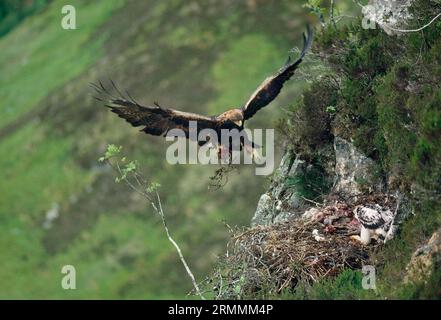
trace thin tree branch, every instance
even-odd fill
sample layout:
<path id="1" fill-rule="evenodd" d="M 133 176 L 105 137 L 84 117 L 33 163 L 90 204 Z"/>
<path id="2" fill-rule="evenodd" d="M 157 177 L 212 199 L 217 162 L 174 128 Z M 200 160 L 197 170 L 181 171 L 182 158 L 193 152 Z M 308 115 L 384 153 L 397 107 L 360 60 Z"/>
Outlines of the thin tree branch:
<path id="1" fill-rule="evenodd" d="M 433 23 L 440 17 L 441 17 L 441 13 L 438 14 L 438 15 L 433 18 L 430 22 L 423 26 L 417 29 L 407 29 L 409 30 L 403 29 L 396 29 L 387 25 L 388 24 L 380 24 L 384 27 L 392 31 L 404 33 L 409 33 L 418 32 L 423 30 L 430 26 Z"/>
<path id="2" fill-rule="evenodd" d="M 180 259 L 185 268 L 187 273 L 191 279 L 194 288 L 195 288 L 196 292 L 200 297 L 203 301 L 205 298 L 202 294 L 196 281 L 194 276 L 185 259 L 179 246 L 176 242 L 171 236 L 166 222 L 162 207 L 162 205 L 158 192 L 156 192 L 158 204 L 159 204 L 159 210 L 158 212 L 160 216 L 167 236 L 169 240 L 173 245 L 178 253 Z"/>
<path id="3" fill-rule="evenodd" d="M 330 9 L 330 20 L 333 25 L 336 26 L 336 22 L 334 18 L 335 2 L 335 0 L 331 0 Z"/>
<path id="4" fill-rule="evenodd" d="M 108 164 L 115 170 L 127 186 L 135 192 L 139 194 L 148 200 L 156 213 L 160 216 L 164 230 L 169 241 L 173 246 L 177 252 L 180 260 L 184 267 L 187 273 L 191 280 L 193 286 L 197 295 L 203 300 L 205 299 L 197 283 L 194 275 L 188 265 L 183 255 L 182 251 L 177 243 L 173 238 L 170 233 L 165 216 L 162 206 L 162 202 L 159 194 L 156 189 L 153 193 L 157 196 L 153 198 L 148 190 L 148 184 L 143 175 L 136 171 L 131 172 L 131 176 L 135 179 L 136 183 L 139 187 L 139 188 L 131 182 L 121 167 L 118 160 L 116 160 L 114 165 L 108 158 L 107 160 Z"/>

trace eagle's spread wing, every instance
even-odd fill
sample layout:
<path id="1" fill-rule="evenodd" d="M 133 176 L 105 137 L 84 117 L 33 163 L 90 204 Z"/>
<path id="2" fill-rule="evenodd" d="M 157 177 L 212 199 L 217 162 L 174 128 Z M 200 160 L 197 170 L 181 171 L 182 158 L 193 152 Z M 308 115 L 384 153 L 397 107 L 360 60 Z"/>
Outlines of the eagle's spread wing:
<path id="1" fill-rule="evenodd" d="M 171 129 L 181 129 L 189 139 L 189 124 L 191 120 L 197 122 L 197 133 L 204 129 L 208 128 L 215 129 L 217 124 L 214 118 L 192 113 L 180 111 L 168 108 L 164 108 L 156 104 L 153 106 L 143 106 L 139 104 L 127 93 L 127 98 L 122 94 L 112 82 L 115 89 L 118 93 L 118 97 L 115 97 L 109 93 L 100 81 L 99 85 L 93 85 L 96 90 L 101 94 L 105 94 L 108 98 L 106 102 L 101 98 L 96 99 L 105 102 L 107 107 L 113 112 L 128 122 L 135 127 L 145 127 L 140 131 L 157 136 L 166 135 Z"/>
<path id="2" fill-rule="evenodd" d="M 295 61 L 291 63 L 291 56 L 286 65 L 279 70 L 276 74 L 266 79 L 253 94 L 243 108 L 244 120 L 246 120 L 250 118 L 262 108 L 266 106 L 278 96 L 285 82 L 291 78 L 303 59 L 305 55 L 310 48 L 312 43 L 313 32 L 310 26 L 308 25 L 306 37 L 303 33 L 304 42 L 304 46 L 299 58 Z"/>

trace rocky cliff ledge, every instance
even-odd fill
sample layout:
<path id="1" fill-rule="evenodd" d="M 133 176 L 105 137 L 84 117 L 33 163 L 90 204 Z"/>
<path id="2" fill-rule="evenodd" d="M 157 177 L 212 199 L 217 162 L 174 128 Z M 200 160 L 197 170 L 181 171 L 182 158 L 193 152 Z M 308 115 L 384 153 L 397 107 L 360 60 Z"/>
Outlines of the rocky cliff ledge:
<path id="1" fill-rule="evenodd" d="M 327 145 L 319 150 L 320 158 L 325 160 L 321 163 L 304 161 L 301 154 L 295 154 L 291 151 L 286 152 L 275 174 L 269 190 L 261 196 L 252 220 L 252 225 L 267 225 L 285 221 L 291 218 L 297 218 L 310 208 L 319 205 L 325 205 L 325 202 L 318 203 L 325 199 L 332 201 L 340 200 L 352 205 L 362 202 L 364 198 L 376 193 L 376 197 L 392 195 L 396 197 L 404 197 L 395 190 L 389 190 L 381 177 L 375 174 L 378 168 L 374 161 L 366 156 L 351 143 L 340 137 L 335 137 L 332 145 Z M 397 220 L 401 221 L 409 212 L 409 208 L 403 206 L 398 211 Z M 307 195 L 316 195 L 311 199 L 307 198 Z"/>
<path id="2" fill-rule="evenodd" d="M 317 76 L 281 120 L 279 131 L 284 138 L 286 151 L 268 190 L 261 196 L 252 220 L 252 227 L 236 231 L 215 275 L 216 293 L 219 298 L 236 298 L 279 297 L 285 293 L 294 298 L 381 298 L 441 298 L 441 265 L 439 257 L 439 229 L 441 225 L 441 60 L 441 23 L 428 24 L 422 32 L 397 34 L 378 28 L 367 28 L 360 22 L 347 25 L 331 25 L 316 34 L 313 52 L 331 69 L 328 73 Z M 406 14 L 393 26 L 413 29 L 428 22 L 441 10 L 439 1 L 416 0 L 393 2 L 399 7 L 395 17 Z M 377 290 L 364 290 L 361 285 L 361 268 L 367 265 L 373 267 L 377 275 Z M 384 1 L 370 1 L 380 6 Z"/>

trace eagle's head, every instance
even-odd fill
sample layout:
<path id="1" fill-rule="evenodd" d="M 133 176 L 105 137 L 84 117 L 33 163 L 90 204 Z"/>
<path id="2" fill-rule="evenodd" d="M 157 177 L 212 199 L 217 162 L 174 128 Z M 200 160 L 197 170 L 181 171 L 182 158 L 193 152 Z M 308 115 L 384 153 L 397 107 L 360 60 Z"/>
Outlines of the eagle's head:
<path id="1" fill-rule="evenodd" d="M 219 115 L 217 118 L 222 121 L 230 121 L 237 125 L 238 127 L 242 127 L 243 125 L 243 118 L 244 120 L 243 112 L 241 109 L 233 108 Z"/>

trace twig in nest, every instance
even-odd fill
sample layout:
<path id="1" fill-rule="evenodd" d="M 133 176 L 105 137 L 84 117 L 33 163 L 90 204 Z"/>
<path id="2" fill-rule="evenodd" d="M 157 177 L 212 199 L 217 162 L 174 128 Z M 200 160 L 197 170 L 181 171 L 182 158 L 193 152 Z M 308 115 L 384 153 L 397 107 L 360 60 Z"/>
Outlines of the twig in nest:
<path id="1" fill-rule="evenodd" d="M 313 200 L 311 200 L 303 196 L 302 195 L 302 199 L 306 201 L 316 205 L 318 207 L 323 207 L 323 204 L 321 204 Z"/>

